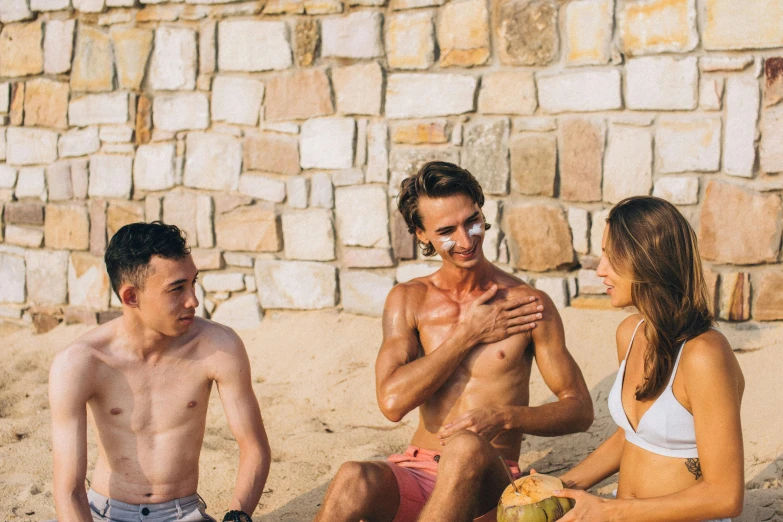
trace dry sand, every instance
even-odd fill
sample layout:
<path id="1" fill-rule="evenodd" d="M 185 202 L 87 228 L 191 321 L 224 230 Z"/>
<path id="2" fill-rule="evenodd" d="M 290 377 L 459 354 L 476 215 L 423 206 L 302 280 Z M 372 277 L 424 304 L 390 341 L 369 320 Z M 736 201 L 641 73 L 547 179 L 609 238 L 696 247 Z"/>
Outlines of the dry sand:
<path id="1" fill-rule="evenodd" d="M 380 319 L 329 312 L 269 313 L 258 329 L 240 332 L 250 355 L 256 391 L 274 453 L 271 473 L 254 521 L 311 521 L 331 477 L 344 460 L 378 459 L 407 446 L 417 419 L 415 412 L 396 425 L 383 418 L 375 404 L 373 366 L 381 336 Z M 54 518 L 49 417 L 46 386 L 48 370 L 53 354 L 89 328 L 82 326 L 61 326 L 40 337 L 5 324 L 0 329 L 0 521 L 35 521 Z M 724 330 L 735 348 L 747 382 L 742 414 L 745 445 L 747 494 L 742 521 L 783 520 L 783 416 L 779 415 L 783 397 L 783 325 L 769 325 L 725 325 Z M 615 429 L 606 407 L 606 398 L 617 368 L 613 331 L 625 315 L 621 312 L 566 309 L 563 314 L 569 348 L 582 369 L 596 404 L 597 420 L 587 433 L 555 438 L 527 437 L 522 449 L 521 463 L 557 475 L 577 462 Z M 221 519 L 231 495 L 237 466 L 237 450 L 223 415 L 217 393 L 213 393 L 202 454 L 200 491 L 213 515 Z M 533 405 L 553 398 L 535 372 L 531 393 Z M 609 491 L 615 479 L 608 479 L 597 490 Z M 90 440 L 90 465 L 95 459 L 95 444 Z"/>

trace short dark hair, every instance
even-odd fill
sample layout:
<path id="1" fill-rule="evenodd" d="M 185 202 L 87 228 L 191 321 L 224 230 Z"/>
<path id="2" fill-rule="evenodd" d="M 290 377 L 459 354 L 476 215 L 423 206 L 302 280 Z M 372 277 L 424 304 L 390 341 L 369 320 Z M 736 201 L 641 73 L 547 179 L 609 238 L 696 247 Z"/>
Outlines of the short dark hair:
<path id="1" fill-rule="evenodd" d="M 449 162 L 437 161 L 431 161 L 423 165 L 416 175 L 404 179 L 401 183 L 401 188 L 397 200 L 398 208 L 406 223 L 411 234 L 415 234 L 416 228 L 424 229 L 422 218 L 419 213 L 418 204 L 420 196 L 432 198 L 439 198 L 459 194 L 463 194 L 468 196 L 482 208 L 485 201 L 483 191 L 478 181 L 469 171 Z M 436 252 L 432 244 L 420 244 L 424 256 L 433 256 Z M 490 225 L 486 224 L 485 229 L 489 229 Z"/>
<path id="2" fill-rule="evenodd" d="M 190 253 L 185 233 L 175 225 L 164 224 L 161 220 L 148 223 L 140 222 L 126 225 L 119 229 L 111 239 L 104 255 L 105 264 L 114 292 L 119 296 L 118 292 L 123 282 L 130 282 L 137 288 L 142 289 L 149 270 L 149 263 L 152 256 L 156 255 L 168 259 L 182 259 Z"/>

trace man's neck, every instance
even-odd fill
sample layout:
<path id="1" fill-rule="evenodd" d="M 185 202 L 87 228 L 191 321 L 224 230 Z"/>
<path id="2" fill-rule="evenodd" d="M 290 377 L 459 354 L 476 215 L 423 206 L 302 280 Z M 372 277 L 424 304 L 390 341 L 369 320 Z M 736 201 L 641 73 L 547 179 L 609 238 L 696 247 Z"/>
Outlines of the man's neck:
<path id="1" fill-rule="evenodd" d="M 164 352 L 178 342 L 178 338 L 168 336 L 145 326 L 141 320 L 133 314 L 125 311 L 120 320 L 120 327 L 121 333 L 120 337 L 124 340 L 122 347 L 126 352 L 143 360 L 159 357 Z"/>
<path id="2" fill-rule="evenodd" d="M 494 267 L 490 262 L 483 258 L 476 266 L 469 268 L 462 268 L 450 263 L 444 261 L 442 266 L 438 273 L 440 282 L 445 289 L 454 293 L 459 299 L 478 289 L 482 289 L 486 290 L 487 284 L 491 281 Z"/>

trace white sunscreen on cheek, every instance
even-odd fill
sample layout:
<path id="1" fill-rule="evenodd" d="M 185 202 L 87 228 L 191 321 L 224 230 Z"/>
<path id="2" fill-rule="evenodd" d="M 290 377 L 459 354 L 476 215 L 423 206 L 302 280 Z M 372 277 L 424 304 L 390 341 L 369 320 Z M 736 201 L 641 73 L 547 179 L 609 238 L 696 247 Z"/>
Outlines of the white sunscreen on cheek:
<path id="1" fill-rule="evenodd" d="M 471 237 L 479 236 L 483 236 L 484 234 L 484 228 L 482 224 L 480 223 L 475 223 L 468 231 L 468 235 Z"/>
<path id="2" fill-rule="evenodd" d="M 441 241 L 443 249 L 447 251 L 451 251 L 455 246 L 457 241 L 453 241 L 449 236 L 443 236 L 438 239 Z"/>

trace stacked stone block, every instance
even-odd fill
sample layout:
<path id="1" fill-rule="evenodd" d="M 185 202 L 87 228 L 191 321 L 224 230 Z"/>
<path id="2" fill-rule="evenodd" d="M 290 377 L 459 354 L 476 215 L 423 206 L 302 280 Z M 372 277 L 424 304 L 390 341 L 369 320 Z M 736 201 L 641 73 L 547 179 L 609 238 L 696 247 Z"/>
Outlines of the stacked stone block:
<path id="1" fill-rule="evenodd" d="M 201 273 L 199 313 L 239 328 L 257 325 L 266 309 L 338 309 L 379 316 L 388 290 L 396 283 L 434 272 L 439 263 L 421 256 L 394 205 L 400 182 L 429 160 L 449 160 L 473 171 L 487 194 L 484 214 L 493 227 L 484 238 L 487 258 L 549 293 L 557 306 L 607 307 L 603 285 L 595 273 L 608 208 L 627 196 L 652 193 L 677 205 L 698 231 L 713 309 L 722 320 L 783 320 L 781 248 L 783 196 L 783 0 L 570 0 L 3 0 L 0 11 L 0 316 L 46 329 L 61 321 L 96 322 L 117 313 L 101 257 L 111 236 L 126 223 L 163 219 L 185 229 Z"/>

